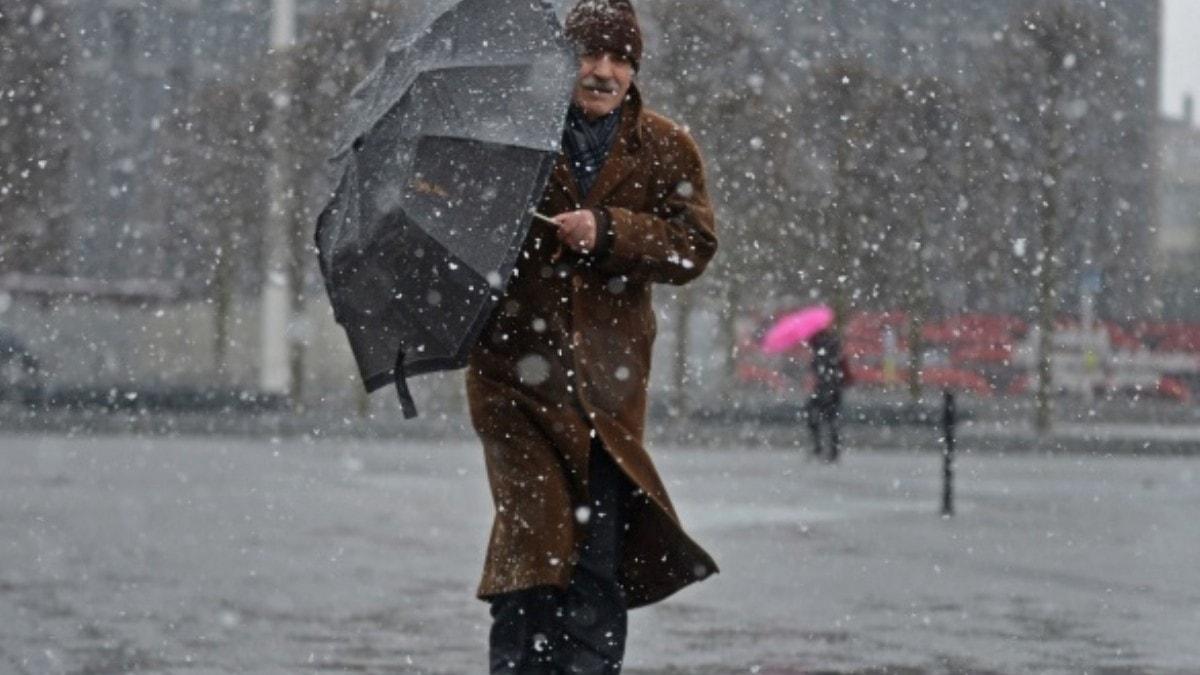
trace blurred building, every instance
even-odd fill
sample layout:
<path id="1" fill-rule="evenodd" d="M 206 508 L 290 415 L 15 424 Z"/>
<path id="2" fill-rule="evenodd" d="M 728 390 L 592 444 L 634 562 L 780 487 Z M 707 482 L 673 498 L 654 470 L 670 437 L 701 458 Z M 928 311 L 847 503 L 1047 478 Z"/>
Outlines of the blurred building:
<path id="1" fill-rule="evenodd" d="M 1196 125 L 1193 97 L 1189 95 L 1185 100 L 1183 118 L 1164 118 L 1160 121 L 1159 136 L 1161 171 L 1158 190 L 1160 222 L 1155 244 L 1157 271 L 1164 318 L 1200 322 L 1200 208 L 1200 129 Z"/>

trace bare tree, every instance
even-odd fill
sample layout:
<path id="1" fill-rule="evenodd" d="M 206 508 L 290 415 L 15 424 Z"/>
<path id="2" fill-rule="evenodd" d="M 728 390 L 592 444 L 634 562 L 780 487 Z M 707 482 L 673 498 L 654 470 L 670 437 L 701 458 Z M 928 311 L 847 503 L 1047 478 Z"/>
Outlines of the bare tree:
<path id="1" fill-rule="evenodd" d="M 198 89 L 170 131 L 170 181 L 174 188 L 175 210 L 187 217 L 181 221 L 190 242 L 189 260 L 184 260 L 193 291 L 214 307 L 213 346 L 215 372 L 226 373 L 230 323 L 233 319 L 234 298 L 254 284 L 258 241 L 256 226 L 261 216 L 261 177 L 266 168 L 267 150 L 261 134 L 266 124 L 268 104 L 265 95 L 242 82 L 211 83 Z"/>
<path id="2" fill-rule="evenodd" d="M 888 262 L 883 253 L 892 234 L 892 221 L 886 217 L 886 204 L 880 198 L 889 187 L 888 150 L 883 138 L 890 83 L 854 59 L 836 57 L 815 67 L 802 85 L 803 99 L 792 120 L 805 149 L 801 150 L 809 169 L 810 188 L 797 193 L 801 213 L 812 214 L 808 255 L 801 260 L 812 275 L 811 283 L 831 300 L 838 318 L 839 332 L 854 311 L 877 305 L 883 290 L 880 280 L 885 278 Z"/>
<path id="3" fill-rule="evenodd" d="M 710 294 L 720 299 L 727 367 L 734 363 L 734 326 L 749 279 L 760 282 L 774 274 L 776 258 L 763 245 L 773 240 L 781 219 L 769 170 L 764 170 L 764 161 L 769 160 L 770 100 L 765 56 L 758 48 L 752 27 L 742 17 L 720 3 L 699 4 L 682 0 L 669 0 L 646 5 L 646 17 L 662 37 L 650 52 L 643 79 L 649 101 L 689 127 L 704 150 L 709 178 L 709 189 L 720 212 L 722 250 L 714 265 L 715 271 L 698 284 L 670 290 L 675 308 L 674 409 L 680 412 L 687 410 L 691 379 L 689 372 L 689 328 L 699 294 Z"/>
<path id="4" fill-rule="evenodd" d="M 29 3 L 22 0 L 0 0 L 0 266 L 7 270 L 34 273 L 60 273 L 65 270 L 72 201 L 70 197 L 70 145 L 73 133 L 69 81 L 74 55 L 66 23 L 66 9 L 59 3 Z"/>
<path id="5" fill-rule="evenodd" d="M 1086 154 L 1097 150 L 1086 142 L 1081 130 L 1098 131 L 1084 124 L 1090 112 L 1103 108 L 1100 94 L 1114 58 L 1113 41 L 1104 28 L 1081 4 L 1070 0 L 1041 0 L 1007 30 L 998 76 L 1004 115 L 999 116 L 1000 134 L 1013 177 L 1022 190 L 1018 194 L 1034 203 L 1036 253 L 1027 269 L 1034 284 L 1035 321 L 1039 337 L 1036 360 L 1035 427 L 1042 434 L 1050 429 L 1052 416 L 1054 331 L 1061 290 L 1060 272 L 1071 257 L 1078 259 L 1080 253 L 1064 245 L 1064 232 L 1076 224 L 1081 201 L 1090 191 L 1086 184 L 1099 176 L 1081 176 L 1081 166 L 1095 166 L 1104 172 L 1103 162 L 1085 162 Z"/>
<path id="6" fill-rule="evenodd" d="M 960 273 L 964 252 L 962 226 L 969 206 L 967 160 L 974 116 L 970 114 L 967 102 L 953 86 L 937 78 L 920 78 L 895 86 L 883 133 L 889 145 L 892 170 L 888 195 L 895 234 L 890 252 L 897 263 L 891 268 L 902 275 L 891 286 L 900 293 L 899 304 L 906 309 L 909 352 L 908 387 L 912 400 L 917 403 L 921 395 L 924 346 L 923 329 L 936 301 L 934 287 L 963 282 Z"/>

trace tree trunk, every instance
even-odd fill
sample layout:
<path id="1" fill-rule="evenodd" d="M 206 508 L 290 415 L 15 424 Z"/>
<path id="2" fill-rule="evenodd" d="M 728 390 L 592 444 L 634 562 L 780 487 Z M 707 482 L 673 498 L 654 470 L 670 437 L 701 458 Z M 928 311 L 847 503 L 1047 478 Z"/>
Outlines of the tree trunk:
<path id="1" fill-rule="evenodd" d="M 923 354 L 924 350 L 923 334 L 929 302 L 927 284 L 927 274 L 924 261 L 926 223 L 923 202 L 918 219 L 918 247 L 915 253 L 915 282 L 911 293 L 908 317 L 908 339 L 909 347 L 908 370 L 908 390 L 911 402 L 914 406 L 920 403 L 922 391 Z"/>
<path id="2" fill-rule="evenodd" d="M 1052 427 L 1053 355 L 1056 306 L 1057 262 L 1060 253 L 1058 240 L 1059 224 L 1058 194 L 1062 187 L 1065 159 L 1063 155 L 1064 137 L 1058 120 L 1051 111 L 1050 125 L 1048 159 L 1042 181 L 1042 202 L 1040 210 L 1040 255 L 1037 295 L 1039 338 L 1036 367 L 1037 373 L 1034 428 L 1040 436 L 1048 433 Z M 1052 72 L 1051 100 L 1057 102 L 1063 97 L 1057 72 Z"/>
<path id="3" fill-rule="evenodd" d="M 240 232 L 242 224 L 235 222 L 224 222 L 219 224 L 220 234 L 218 257 L 214 277 L 214 317 L 213 370 L 222 381 L 228 373 L 229 322 L 231 317 L 234 291 L 233 286 L 233 235 L 232 228 L 236 227 Z"/>
<path id="4" fill-rule="evenodd" d="M 726 392 L 730 389 L 736 381 L 737 363 L 740 356 L 737 329 L 742 291 L 740 282 L 731 279 L 726 287 L 724 294 L 725 300 L 721 309 L 721 329 L 720 344 L 725 347 L 725 361 L 723 365 L 723 377 Z"/>
<path id="5" fill-rule="evenodd" d="M 920 403 L 922 391 L 923 350 L 922 333 L 925 321 L 922 311 L 914 306 L 908 315 L 908 332 L 909 348 L 907 381 L 909 397 L 912 404 L 916 405 Z"/>
<path id="6" fill-rule="evenodd" d="M 1037 353 L 1037 384 L 1035 406 L 1035 428 L 1040 435 L 1050 431 L 1052 418 L 1051 401 L 1053 370 L 1052 355 L 1054 339 L 1054 321 L 1056 312 L 1055 283 L 1055 259 L 1057 255 L 1056 228 L 1055 221 L 1057 217 L 1056 197 L 1050 190 L 1045 193 L 1042 211 L 1041 234 L 1042 243 L 1038 292 L 1038 315 L 1039 341 Z M 1058 169 L 1051 169 L 1057 175 Z"/>
<path id="7" fill-rule="evenodd" d="M 836 153 L 837 173 L 834 177 L 836 188 L 835 202 L 832 209 L 834 219 L 832 223 L 834 242 L 834 271 L 832 301 L 835 314 L 835 332 L 840 339 L 844 334 L 850 308 L 849 281 L 852 262 L 850 258 L 851 252 L 850 234 L 854 215 L 850 206 L 850 197 L 847 185 L 852 179 L 845 148 L 847 143 L 838 143 Z"/>
<path id="8" fill-rule="evenodd" d="M 673 406 L 677 415 L 685 418 L 689 406 L 690 380 L 688 369 L 690 320 L 694 307 L 694 292 L 689 288 L 681 288 L 677 290 L 675 329 L 674 376 Z"/>

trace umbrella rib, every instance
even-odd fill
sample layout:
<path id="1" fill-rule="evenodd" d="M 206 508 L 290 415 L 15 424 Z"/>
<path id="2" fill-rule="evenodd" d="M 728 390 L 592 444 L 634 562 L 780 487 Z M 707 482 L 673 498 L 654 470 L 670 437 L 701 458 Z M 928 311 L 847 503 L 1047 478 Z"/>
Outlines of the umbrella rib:
<path id="1" fill-rule="evenodd" d="M 417 73 L 432 73 L 445 71 L 450 72 L 458 70 L 475 68 L 482 69 L 528 68 L 533 66 L 533 61 L 504 61 L 500 62 L 494 61 L 457 61 L 453 62 L 433 64 L 425 67 L 419 66 L 415 69 Z"/>
<path id="2" fill-rule="evenodd" d="M 419 62 L 405 79 L 406 85 L 395 88 L 406 93 L 418 76 L 425 73 L 452 72 L 458 70 L 474 68 L 483 69 L 496 69 L 530 67 L 534 64 L 530 61 L 509 61 L 501 62 L 491 61 L 487 62 L 477 61 L 459 61 L 455 62 L 421 65 Z M 359 84 L 351 93 L 350 98 L 354 99 L 365 100 L 369 89 L 381 86 L 378 80 L 383 78 L 373 73 Z M 388 103 L 385 108 L 390 109 L 402 96 Z M 382 71 L 384 63 L 376 68 Z"/>
<path id="3" fill-rule="evenodd" d="M 559 147 L 557 142 L 551 147 L 518 142 L 504 142 L 463 135 L 444 133 L 423 133 L 420 137 L 431 139 L 443 139 L 477 144 L 502 148 L 518 148 L 543 153 L 559 153 Z"/>

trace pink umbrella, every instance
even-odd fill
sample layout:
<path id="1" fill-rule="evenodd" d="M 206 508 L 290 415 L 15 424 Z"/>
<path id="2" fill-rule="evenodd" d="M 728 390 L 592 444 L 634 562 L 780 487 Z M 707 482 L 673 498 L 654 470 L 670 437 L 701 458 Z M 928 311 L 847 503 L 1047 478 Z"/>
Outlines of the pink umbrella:
<path id="1" fill-rule="evenodd" d="M 764 338 L 761 347 L 766 354 L 777 354 L 786 352 L 797 344 L 808 340 L 821 331 L 833 325 L 834 311 L 827 306 L 820 305 L 811 307 L 786 315 L 776 322 Z"/>

